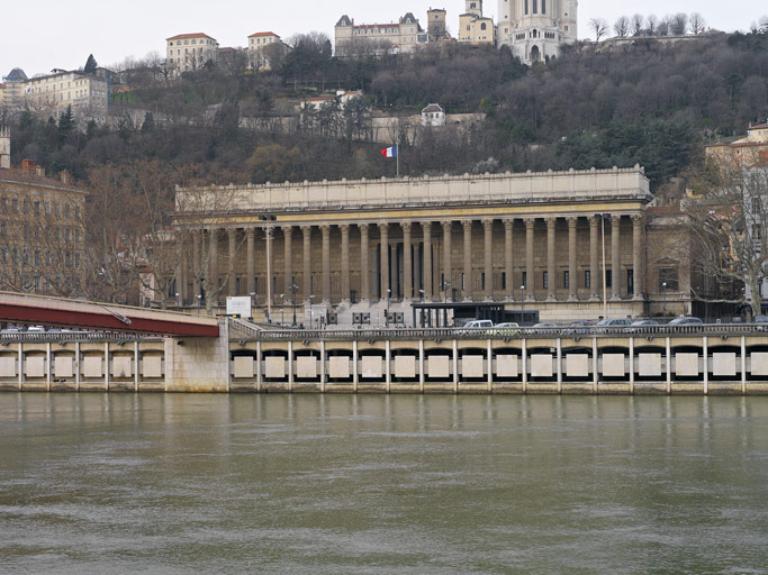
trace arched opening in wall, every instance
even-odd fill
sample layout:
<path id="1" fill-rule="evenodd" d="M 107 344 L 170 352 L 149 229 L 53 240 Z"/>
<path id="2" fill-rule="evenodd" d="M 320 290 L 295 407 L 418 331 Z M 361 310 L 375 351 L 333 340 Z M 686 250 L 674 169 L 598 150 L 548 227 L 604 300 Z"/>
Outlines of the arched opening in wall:
<path id="1" fill-rule="evenodd" d="M 541 54 L 540 50 L 538 46 L 534 46 L 531 50 L 530 57 L 531 62 L 533 63 L 537 63 L 541 61 Z"/>

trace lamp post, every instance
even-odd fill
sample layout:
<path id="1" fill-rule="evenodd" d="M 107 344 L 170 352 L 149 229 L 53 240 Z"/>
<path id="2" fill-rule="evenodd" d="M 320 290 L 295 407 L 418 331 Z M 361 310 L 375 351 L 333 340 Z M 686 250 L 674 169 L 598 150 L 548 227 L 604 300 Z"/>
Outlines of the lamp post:
<path id="1" fill-rule="evenodd" d="M 663 310 L 662 310 L 664 317 L 666 317 L 667 311 L 667 290 L 668 284 L 666 281 L 661 284 L 664 299 Z"/>
<path id="2" fill-rule="evenodd" d="M 266 257 L 267 263 L 267 322 L 271 324 L 272 308 L 272 272 L 271 267 L 272 263 L 271 252 L 272 235 L 273 229 L 273 223 L 276 219 L 275 215 L 268 213 L 266 213 L 261 215 L 260 219 L 265 222 L 266 243 L 267 251 Z"/>
<path id="3" fill-rule="evenodd" d="M 290 287 L 291 294 L 292 312 L 293 317 L 292 322 L 292 326 L 295 328 L 297 325 L 296 301 L 296 295 L 299 289 L 298 285 L 296 283 L 292 283 Z"/>
<path id="4" fill-rule="evenodd" d="M 601 214 L 602 232 L 602 266 L 603 304 L 603 318 L 608 319 L 608 306 L 607 283 L 606 252 L 606 233 L 605 222 L 606 218 L 610 217 L 610 214 Z M 611 270 L 614 275 L 616 270 Z M 616 281 L 615 276 L 611 280 Z"/>
<path id="5" fill-rule="evenodd" d="M 520 288 L 521 292 L 522 315 L 521 320 L 521 324 L 525 326 L 525 309 L 526 297 L 525 295 L 526 287 L 524 283 Z"/>

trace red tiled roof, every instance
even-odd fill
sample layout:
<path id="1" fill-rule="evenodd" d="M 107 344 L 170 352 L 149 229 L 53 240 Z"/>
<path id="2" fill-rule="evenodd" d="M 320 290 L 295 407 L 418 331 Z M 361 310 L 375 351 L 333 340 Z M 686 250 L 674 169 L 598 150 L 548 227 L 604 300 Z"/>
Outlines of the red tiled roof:
<path id="1" fill-rule="evenodd" d="M 272 32 L 258 32 L 249 36 L 249 38 L 258 37 L 275 37 L 279 38 L 280 37 L 276 34 Z"/>
<path id="2" fill-rule="evenodd" d="M 167 41 L 176 40 L 190 39 L 197 38 L 207 38 L 212 40 L 216 40 L 209 35 L 202 33 L 188 33 L 186 34 L 182 34 L 168 38 L 167 37 Z"/>

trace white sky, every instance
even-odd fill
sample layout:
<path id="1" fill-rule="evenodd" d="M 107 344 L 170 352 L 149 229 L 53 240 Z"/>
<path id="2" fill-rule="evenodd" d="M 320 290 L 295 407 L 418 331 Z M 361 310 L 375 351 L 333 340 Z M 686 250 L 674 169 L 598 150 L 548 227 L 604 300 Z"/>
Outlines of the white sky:
<path id="1" fill-rule="evenodd" d="M 272 31 L 286 38 L 296 33 L 316 30 L 332 35 L 334 23 L 346 12 L 358 22 L 391 22 L 410 10 L 424 23 L 429 6 L 447 8 L 450 29 L 455 32 L 459 13 L 463 12 L 464 0 L 389 0 L 381 2 L 354 0 L 284 0 L 278 3 L 259 0 L 99 0 L 30 0 L 26 2 L 12 2 L 8 0 L 0 15 L 0 75 L 5 75 L 14 67 L 22 67 L 30 76 L 57 68 L 75 68 L 83 66 L 89 53 L 93 53 L 100 65 L 110 65 L 130 57 L 142 57 L 151 52 L 164 53 L 166 37 L 185 32 L 205 32 L 217 39 L 222 46 L 244 46 L 249 34 L 259 31 Z M 580 0 L 580 36 L 589 36 L 588 23 L 591 18 L 601 17 L 612 23 L 620 15 L 637 13 L 663 15 L 676 12 L 700 11 L 710 26 L 726 31 L 745 30 L 763 14 L 768 14 L 768 4 L 761 0 L 699 0 L 695 3 L 690 0 Z M 490 0 L 486 12 L 495 17 L 497 2 Z"/>

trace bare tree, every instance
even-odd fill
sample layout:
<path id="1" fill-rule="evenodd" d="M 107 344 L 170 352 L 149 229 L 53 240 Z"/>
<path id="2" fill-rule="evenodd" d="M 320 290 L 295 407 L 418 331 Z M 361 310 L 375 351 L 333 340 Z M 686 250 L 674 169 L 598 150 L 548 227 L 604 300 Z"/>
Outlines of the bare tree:
<path id="1" fill-rule="evenodd" d="M 631 19 L 630 29 L 632 36 L 639 36 L 642 34 L 644 27 L 644 17 L 640 14 L 634 14 Z"/>
<path id="2" fill-rule="evenodd" d="M 624 38 L 628 36 L 630 28 L 630 19 L 626 16 L 620 16 L 616 21 L 614 25 L 614 30 L 618 38 Z"/>
<path id="3" fill-rule="evenodd" d="M 589 24 L 592 31 L 595 37 L 596 44 L 599 43 L 602 38 L 605 37 L 608 32 L 608 24 L 604 19 L 600 18 L 592 18 Z"/>
<path id="4" fill-rule="evenodd" d="M 768 33 L 768 15 L 761 17 L 758 23 L 758 31 L 762 33 Z"/>
<path id="5" fill-rule="evenodd" d="M 683 36 L 687 33 L 688 29 L 688 18 L 687 14 L 683 13 L 678 13 L 671 17 L 670 22 L 670 31 L 672 35 L 677 36 Z"/>
<path id="6" fill-rule="evenodd" d="M 658 30 L 659 21 L 656 15 L 651 14 L 647 18 L 646 23 L 647 21 L 647 28 L 648 34 L 652 36 L 657 34 Z"/>
<path id="7" fill-rule="evenodd" d="M 703 17 L 700 13 L 695 12 L 689 15 L 689 20 L 690 30 L 693 35 L 699 35 L 703 33 L 706 29 L 706 23 Z"/>
<path id="8" fill-rule="evenodd" d="M 761 313 L 768 277 L 768 196 L 768 169 L 764 166 L 748 166 L 741 163 L 722 163 L 715 166 L 710 166 L 704 175 L 695 182 L 696 195 L 693 201 L 688 202 L 686 210 L 691 219 L 691 228 L 697 240 L 698 253 L 694 263 L 699 273 L 721 285 L 732 286 L 721 300 L 748 306 L 754 316 Z"/>

